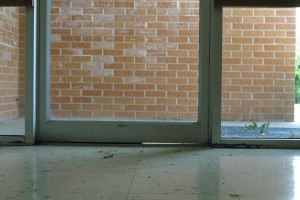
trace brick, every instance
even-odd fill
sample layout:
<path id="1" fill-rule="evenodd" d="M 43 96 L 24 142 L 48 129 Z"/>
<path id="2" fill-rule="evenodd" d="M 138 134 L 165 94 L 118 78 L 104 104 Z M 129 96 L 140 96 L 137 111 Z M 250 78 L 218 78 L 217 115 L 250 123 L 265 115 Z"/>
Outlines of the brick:
<path id="1" fill-rule="evenodd" d="M 245 57 L 253 57 L 253 52 L 232 52 L 232 57 L 244 58 Z"/>
<path id="2" fill-rule="evenodd" d="M 198 77 L 198 72 L 196 71 L 179 71 L 177 72 L 178 76 L 179 77 Z M 188 79 L 191 80 L 191 79 L 192 78 Z"/>
<path id="3" fill-rule="evenodd" d="M 223 58 L 222 61 L 224 64 L 241 64 L 242 60 L 239 58 Z"/>
<path id="4" fill-rule="evenodd" d="M 273 85 L 273 79 L 254 79 L 253 82 L 254 85 Z"/>
<path id="5" fill-rule="evenodd" d="M 134 71 L 128 70 L 115 70 L 114 72 L 114 76 L 133 76 L 134 75 Z"/>
<path id="6" fill-rule="evenodd" d="M 254 52 L 254 57 L 258 57 L 269 58 L 274 58 L 274 54 L 275 56 L 274 52 Z"/>
<path id="7" fill-rule="evenodd" d="M 187 43 L 189 38 L 187 37 L 168 37 L 168 42 L 179 43 Z"/>
<path id="8" fill-rule="evenodd" d="M 231 93 L 231 99 L 250 99 L 251 97 L 251 93 L 239 92 L 240 93 L 235 92 L 233 93 Z"/>
<path id="9" fill-rule="evenodd" d="M 134 85 L 132 84 L 114 84 L 114 89 L 119 90 L 130 90 L 134 89 Z"/>
<path id="10" fill-rule="evenodd" d="M 106 90 L 108 91 L 103 91 L 103 96 L 110 97 L 119 96 L 123 96 L 124 94 L 124 92 L 122 91 Z"/>
<path id="11" fill-rule="evenodd" d="M 265 22 L 265 18 L 263 17 L 243 17 L 243 22 L 246 23 L 264 23 Z"/>
<path id="12" fill-rule="evenodd" d="M 254 64 L 256 65 L 267 64 L 263 62 L 267 60 L 266 59 L 254 58 L 245 58 L 242 60 L 243 64 Z"/>
<path id="13" fill-rule="evenodd" d="M 148 50 L 147 52 L 147 56 L 166 56 L 167 54 L 167 52 L 162 50 Z"/>
<path id="14" fill-rule="evenodd" d="M 176 99 L 172 98 L 157 98 L 156 102 L 158 103 L 156 104 L 162 104 L 169 105 L 176 104 Z"/>
<path id="15" fill-rule="evenodd" d="M 131 43 L 115 43 L 114 46 L 115 49 L 133 49 L 133 44 Z"/>
<path id="16" fill-rule="evenodd" d="M 233 37 L 234 36 L 242 36 L 242 33 L 244 33 L 240 30 L 224 30 L 223 32 L 223 36 L 229 37 L 229 36 Z"/>
<path id="17" fill-rule="evenodd" d="M 276 93 L 275 95 L 275 99 L 293 99 L 295 95 L 294 93 Z"/>
<path id="18" fill-rule="evenodd" d="M 71 70 L 71 75 L 74 76 L 90 76 L 91 74 L 91 70 Z"/>
<path id="19" fill-rule="evenodd" d="M 51 103 L 71 103 L 71 98 L 69 97 L 51 97 Z"/>
<path id="20" fill-rule="evenodd" d="M 61 95 L 64 96 L 80 96 L 81 95 L 81 91 L 79 90 L 61 90 Z"/>
<path id="21" fill-rule="evenodd" d="M 118 118 L 125 118 L 126 119 L 131 118 L 135 118 L 135 114 L 137 113 L 133 112 L 115 112 L 115 117 Z"/>
<path id="22" fill-rule="evenodd" d="M 83 92 L 82 90 L 82 95 L 85 96 L 102 96 L 102 91 L 96 90 L 84 90 Z"/>
<path id="23" fill-rule="evenodd" d="M 156 119 L 156 113 L 154 112 L 137 112 L 136 114 L 136 118 L 141 119 L 148 119 L 149 120 Z"/>
<path id="24" fill-rule="evenodd" d="M 155 98 L 151 98 L 147 97 L 148 98 L 135 98 L 135 103 L 138 104 L 147 104 L 145 105 L 150 104 L 155 104 Z"/>
<path id="25" fill-rule="evenodd" d="M 103 109 L 103 105 L 101 104 L 83 104 L 82 106 L 82 110 L 102 110 Z"/>
<path id="26" fill-rule="evenodd" d="M 262 106 L 263 105 L 263 101 L 266 101 L 264 100 L 258 100 L 254 99 L 256 100 L 242 100 L 242 104 L 240 105 L 245 106 Z"/>
<path id="27" fill-rule="evenodd" d="M 284 92 L 284 87 L 270 86 L 266 87 L 264 87 L 264 92 Z"/>
<path id="28" fill-rule="evenodd" d="M 273 99 L 274 96 L 273 93 L 255 93 L 254 95 L 253 93 L 253 98 L 256 99 Z"/>
<path id="29" fill-rule="evenodd" d="M 250 112 L 253 110 L 251 108 L 247 107 L 231 107 L 231 112 L 234 113 L 245 113 Z"/>
<path id="30" fill-rule="evenodd" d="M 279 79 L 283 79 L 284 78 L 284 74 L 282 73 L 273 73 L 267 72 L 269 73 L 264 73 L 264 78 L 270 78 Z"/>
<path id="31" fill-rule="evenodd" d="M 254 15 L 254 11 L 250 9 L 248 10 L 233 10 L 233 15 L 238 16 L 253 16 Z"/>
<path id="32" fill-rule="evenodd" d="M 261 86 L 242 86 L 242 91 L 245 92 L 263 92 L 263 87 Z"/>
<path id="33" fill-rule="evenodd" d="M 127 96 L 140 97 L 144 97 L 145 96 L 145 92 L 143 91 L 125 91 L 124 94 L 127 98 Z"/>
<path id="34" fill-rule="evenodd" d="M 275 16 L 275 10 L 271 9 L 273 10 L 269 9 L 271 10 L 256 10 L 258 9 L 254 10 L 254 14 L 257 16 Z"/>
<path id="35" fill-rule="evenodd" d="M 177 57 L 158 57 L 157 60 L 157 62 L 162 63 L 177 63 Z"/>
<path id="36" fill-rule="evenodd" d="M 92 98 L 88 97 L 72 97 L 72 102 L 77 103 L 92 103 Z"/>
<path id="37" fill-rule="evenodd" d="M 270 44 L 274 43 L 275 40 L 276 42 L 276 39 L 274 38 L 254 38 L 254 43 L 259 44 Z"/>
<path id="38" fill-rule="evenodd" d="M 127 98 L 119 97 L 115 97 L 114 99 L 114 103 L 119 104 L 134 104 L 134 98 Z"/>
<path id="39" fill-rule="evenodd" d="M 266 51 L 284 51 L 284 45 L 265 45 L 264 48 Z"/>
<path id="40" fill-rule="evenodd" d="M 145 111 L 145 106 L 143 105 L 125 105 L 124 107 L 125 111 Z"/>
<path id="41" fill-rule="evenodd" d="M 157 85 L 156 88 L 157 90 L 172 91 L 172 90 L 175 91 L 177 87 L 176 85 Z"/>
<path id="42" fill-rule="evenodd" d="M 261 30 L 269 30 L 267 29 L 271 30 L 274 30 L 275 28 L 275 24 L 254 24 L 254 29 Z"/>
<path id="43" fill-rule="evenodd" d="M 294 9 L 290 10 L 276 10 L 276 15 L 279 16 L 295 16 L 296 14 L 296 10 Z"/>
<path id="44" fill-rule="evenodd" d="M 135 84 L 135 89 L 138 90 L 155 90 L 155 84 Z M 147 94 L 146 96 L 148 96 Z"/>
<path id="45" fill-rule="evenodd" d="M 94 103 L 104 103 L 102 104 L 107 103 L 113 103 L 113 98 L 103 97 L 95 97 L 94 99 Z"/>
<path id="46" fill-rule="evenodd" d="M 223 93 L 226 91 L 241 91 L 241 88 L 243 87 L 239 86 L 223 86 L 222 89 Z"/>
<path id="47" fill-rule="evenodd" d="M 187 97 L 187 92 L 174 92 L 168 91 L 167 93 L 167 97 L 177 97 L 182 98 Z"/>
<path id="48" fill-rule="evenodd" d="M 264 62 L 264 64 L 275 65 L 283 65 L 284 64 L 284 60 L 282 59 L 265 59 Z"/>
<path id="49" fill-rule="evenodd" d="M 104 105 L 103 106 L 103 110 L 109 110 L 113 111 L 118 110 L 123 110 L 123 105 L 108 104 Z"/>
<path id="50" fill-rule="evenodd" d="M 187 112 L 188 111 L 188 107 L 186 106 L 168 106 L 167 109 L 167 111 L 174 112 Z"/>
<path id="51" fill-rule="evenodd" d="M 264 33 L 263 31 L 243 31 L 243 36 L 249 37 L 253 36 L 251 37 L 261 37 L 265 34 Z"/>
<path id="52" fill-rule="evenodd" d="M 243 72 L 242 77 L 245 78 L 262 78 L 263 77 L 263 73 L 259 72 Z"/>
<path id="53" fill-rule="evenodd" d="M 121 77 L 104 77 L 103 80 L 104 83 L 122 83 L 123 82 L 123 78 Z"/>
<path id="54" fill-rule="evenodd" d="M 250 79 L 233 79 L 232 82 L 233 85 L 251 85 L 252 84 L 252 80 Z"/>
<path id="55" fill-rule="evenodd" d="M 162 105 L 147 105 L 146 108 L 147 111 L 166 111 L 166 106 Z"/>
<path id="56" fill-rule="evenodd" d="M 187 84 L 187 78 L 168 78 L 168 84 Z"/>
<path id="57" fill-rule="evenodd" d="M 241 100 L 224 100 L 222 101 L 223 105 L 229 105 L 236 106 L 241 105 Z"/>

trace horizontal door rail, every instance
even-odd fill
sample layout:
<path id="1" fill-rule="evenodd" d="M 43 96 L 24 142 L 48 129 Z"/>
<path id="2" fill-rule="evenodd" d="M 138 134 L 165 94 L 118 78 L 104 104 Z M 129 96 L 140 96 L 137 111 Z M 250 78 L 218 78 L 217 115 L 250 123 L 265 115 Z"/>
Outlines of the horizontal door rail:
<path id="1" fill-rule="evenodd" d="M 300 1 L 298 0 L 215 0 L 215 5 L 219 7 L 228 6 L 241 6 L 266 7 L 264 6 L 273 7 L 295 7 L 300 6 Z"/>
<path id="2" fill-rule="evenodd" d="M 29 6 L 34 6 L 34 0 L 1 0 L 0 3 L 0 7 L 14 7 Z"/>

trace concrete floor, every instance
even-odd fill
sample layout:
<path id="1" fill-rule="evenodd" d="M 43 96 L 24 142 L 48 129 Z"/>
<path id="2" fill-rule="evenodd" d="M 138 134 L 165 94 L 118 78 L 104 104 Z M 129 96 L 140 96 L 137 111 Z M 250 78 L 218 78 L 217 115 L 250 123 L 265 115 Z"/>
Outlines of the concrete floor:
<path id="1" fill-rule="evenodd" d="M 192 147 L 119 147 L 87 146 L 42 146 L 22 147 L 0 146 L 0 188 L 1 200 L 39 200 L 44 199 L 67 200 L 96 200 L 100 199 L 107 200 L 300 200 L 300 155 L 299 150 L 259 149 L 216 149 Z"/>
<path id="2" fill-rule="evenodd" d="M 25 118 L 23 117 L 19 117 L 17 118 L 1 121 L 0 122 L 0 136 L 3 135 L 11 135 L 9 136 L 18 135 L 24 135 L 25 133 Z"/>

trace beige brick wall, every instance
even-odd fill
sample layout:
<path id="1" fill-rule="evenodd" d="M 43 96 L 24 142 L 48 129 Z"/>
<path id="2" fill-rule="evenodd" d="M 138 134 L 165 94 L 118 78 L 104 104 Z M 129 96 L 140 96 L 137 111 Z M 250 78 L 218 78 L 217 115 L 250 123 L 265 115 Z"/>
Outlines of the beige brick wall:
<path id="1" fill-rule="evenodd" d="M 51 106 L 53 118 L 79 118 L 141 120 L 197 120 L 198 69 L 199 1 L 167 1 L 159 0 L 141 1 L 137 0 L 127 1 L 94 1 L 90 0 L 82 1 L 77 0 L 59 1 L 53 0 L 52 5 L 52 16 L 51 31 L 52 35 L 51 64 Z"/>
<path id="2" fill-rule="evenodd" d="M 21 48 L 23 48 L 24 53 L 24 43 L 19 40 L 24 38 L 24 32 L 21 31 L 20 27 L 22 19 L 19 14 L 22 9 L 16 8 L 8 8 L 0 7 L 0 121 L 5 119 L 14 118 L 24 114 L 24 109 L 24 66 L 24 56 L 19 56 L 22 52 Z"/>
<path id="3" fill-rule="evenodd" d="M 293 8 L 285 9 L 283 8 L 269 9 L 258 8 L 254 9 L 250 8 L 228 8 L 224 9 L 223 46 L 223 69 L 222 120 L 244 120 L 273 121 L 294 121 L 294 98 L 295 62 L 296 32 L 296 10 Z"/>

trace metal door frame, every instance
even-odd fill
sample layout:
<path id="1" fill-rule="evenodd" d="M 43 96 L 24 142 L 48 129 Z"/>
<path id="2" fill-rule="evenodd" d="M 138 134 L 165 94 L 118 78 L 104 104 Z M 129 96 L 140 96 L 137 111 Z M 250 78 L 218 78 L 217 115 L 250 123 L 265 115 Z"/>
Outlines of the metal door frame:
<path id="1" fill-rule="evenodd" d="M 209 47 L 209 42 L 210 30 L 204 26 L 210 23 L 210 11 L 207 9 L 210 4 L 210 0 L 201 0 L 200 23 L 201 28 L 200 47 L 200 51 L 199 92 L 199 117 L 197 122 L 171 122 L 117 121 L 86 121 L 64 120 L 50 120 L 50 83 L 49 79 L 50 69 L 49 65 L 50 61 L 50 16 L 51 0 L 45 0 L 40 2 L 39 45 L 39 64 L 40 68 L 39 97 L 39 131 L 37 140 L 41 142 L 98 142 L 121 143 L 141 143 L 145 142 L 170 143 L 185 143 L 208 144 L 209 140 L 209 104 L 209 77 L 206 75 L 209 74 L 209 56 L 203 54 Z"/>

